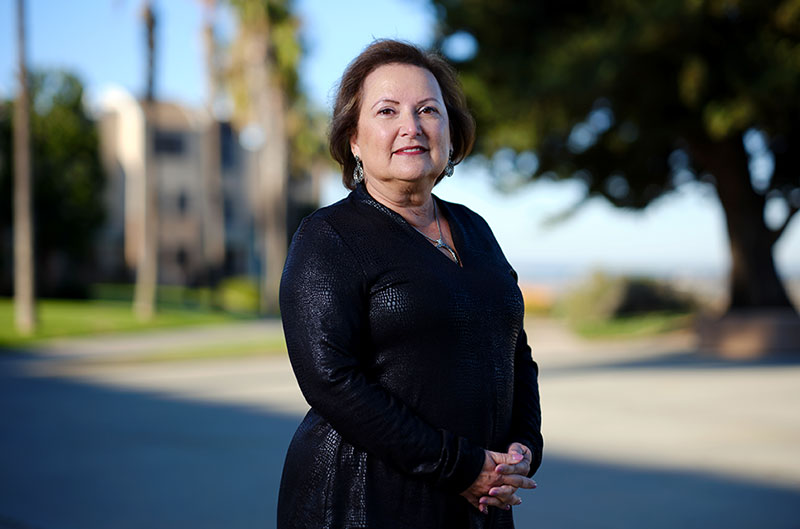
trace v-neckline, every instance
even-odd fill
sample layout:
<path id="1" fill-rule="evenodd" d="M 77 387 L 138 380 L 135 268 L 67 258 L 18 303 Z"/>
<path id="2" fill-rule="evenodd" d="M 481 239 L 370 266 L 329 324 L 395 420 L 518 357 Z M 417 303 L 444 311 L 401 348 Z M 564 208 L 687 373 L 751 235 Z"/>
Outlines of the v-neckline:
<path id="1" fill-rule="evenodd" d="M 386 213 L 394 220 L 405 227 L 411 234 L 453 265 L 460 269 L 464 268 L 463 252 L 462 251 L 463 241 L 458 223 L 454 218 L 450 209 L 437 195 L 431 194 L 432 199 L 436 202 L 436 206 L 442 217 L 446 219 L 454 247 L 454 251 L 459 262 L 454 261 L 438 248 L 431 243 L 425 236 L 416 229 L 401 215 L 387 206 L 381 203 L 369 194 L 363 182 L 356 187 L 356 192 L 377 209 Z"/>

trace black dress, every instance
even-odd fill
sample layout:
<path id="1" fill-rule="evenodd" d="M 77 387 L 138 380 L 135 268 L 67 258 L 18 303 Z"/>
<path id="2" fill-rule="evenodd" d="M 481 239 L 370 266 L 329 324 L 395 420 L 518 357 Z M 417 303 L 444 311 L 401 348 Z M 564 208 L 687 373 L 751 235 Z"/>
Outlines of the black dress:
<path id="1" fill-rule="evenodd" d="M 278 528 L 335 529 L 512 528 L 512 512 L 491 508 L 488 516 L 480 513 L 458 494 L 470 486 L 483 467 L 483 448 L 504 452 L 513 441 L 523 442 L 533 453 L 532 473 L 540 466 L 542 448 L 537 370 L 523 330 L 523 300 L 515 276 L 484 219 L 465 207 L 436 199 L 439 213 L 448 219 L 461 267 L 436 248 L 398 214 L 373 199 L 362 184 L 346 198 L 307 217 L 294 235 L 281 282 L 280 305 L 289 355 L 300 387 L 311 408 L 296 432 L 288 450 L 279 493 Z"/>

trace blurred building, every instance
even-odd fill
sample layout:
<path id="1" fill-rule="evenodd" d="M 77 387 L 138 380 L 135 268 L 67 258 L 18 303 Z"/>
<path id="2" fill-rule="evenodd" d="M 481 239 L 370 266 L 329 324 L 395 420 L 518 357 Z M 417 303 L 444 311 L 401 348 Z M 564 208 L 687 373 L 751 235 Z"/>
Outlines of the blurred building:
<path id="1" fill-rule="evenodd" d="M 98 240 L 97 267 L 100 281 L 125 281 L 133 278 L 139 254 L 143 223 L 146 117 L 149 113 L 152 138 L 152 167 L 158 195 L 159 283 L 178 285 L 214 284 L 221 276 L 242 275 L 258 275 L 259 264 L 254 227 L 253 203 L 249 198 L 255 196 L 251 153 L 240 146 L 236 135 L 228 123 L 215 121 L 205 110 L 192 110 L 173 103 L 158 102 L 147 113 L 139 100 L 124 91 L 116 90 L 106 93 L 102 100 L 99 127 L 102 158 L 108 178 L 106 190 L 107 220 Z"/>

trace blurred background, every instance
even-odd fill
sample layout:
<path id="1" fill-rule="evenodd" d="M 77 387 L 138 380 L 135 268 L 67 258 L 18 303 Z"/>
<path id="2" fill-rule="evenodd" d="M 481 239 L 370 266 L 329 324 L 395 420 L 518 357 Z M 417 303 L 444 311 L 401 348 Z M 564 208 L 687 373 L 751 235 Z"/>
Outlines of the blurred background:
<path id="1" fill-rule="evenodd" d="M 0 4 L 0 368 L 4 379 L 0 467 L 0 527 L 271 527 L 283 453 L 306 407 L 288 368 L 278 317 L 277 290 L 289 241 L 302 217 L 347 195 L 326 148 L 326 130 L 337 80 L 350 60 L 375 38 L 397 38 L 440 51 L 456 66 L 478 124 L 476 149 L 434 193 L 484 215 L 519 276 L 534 355 L 541 365 L 547 456 L 539 478 L 541 489 L 528 496 L 517 517 L 519 527 L 800 527 L 800 220 L 800 0 L 695 0 L 526 2 L 507 0 L 226 0 L 85 0 L 79 3 L 11 0 Z"/>

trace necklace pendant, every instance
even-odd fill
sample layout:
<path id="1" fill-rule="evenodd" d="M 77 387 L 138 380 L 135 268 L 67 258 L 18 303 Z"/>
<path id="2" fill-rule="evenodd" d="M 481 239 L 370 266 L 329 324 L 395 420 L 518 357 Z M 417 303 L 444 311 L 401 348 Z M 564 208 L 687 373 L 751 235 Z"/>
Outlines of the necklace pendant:
<path id="1" fill-rule="evenodd" d="M 436 222 L 439 235 L 439 239 L 435 239 L 427 235 L 415 226 L 411 225 L 414 229 L 429 241 L 434 244 L 437 249 L 443 248 L 449 252 L 451 258 L 456 264 L 461 265 L 457 255 L 452 247 L 445 242 L 444 242 L 441 228 L 436 209 L 436 205 L 434 201 L 434 218 Z"/>
<path id="2" fill-rule="evenodd" d="M 454 250 L 446 243 L 440 239 L 435 242 L 437 242 L 436 249 L 443 248 L 449 252 L 453 261 L 458 264 L 459 262 L 458 258 Z"/>

